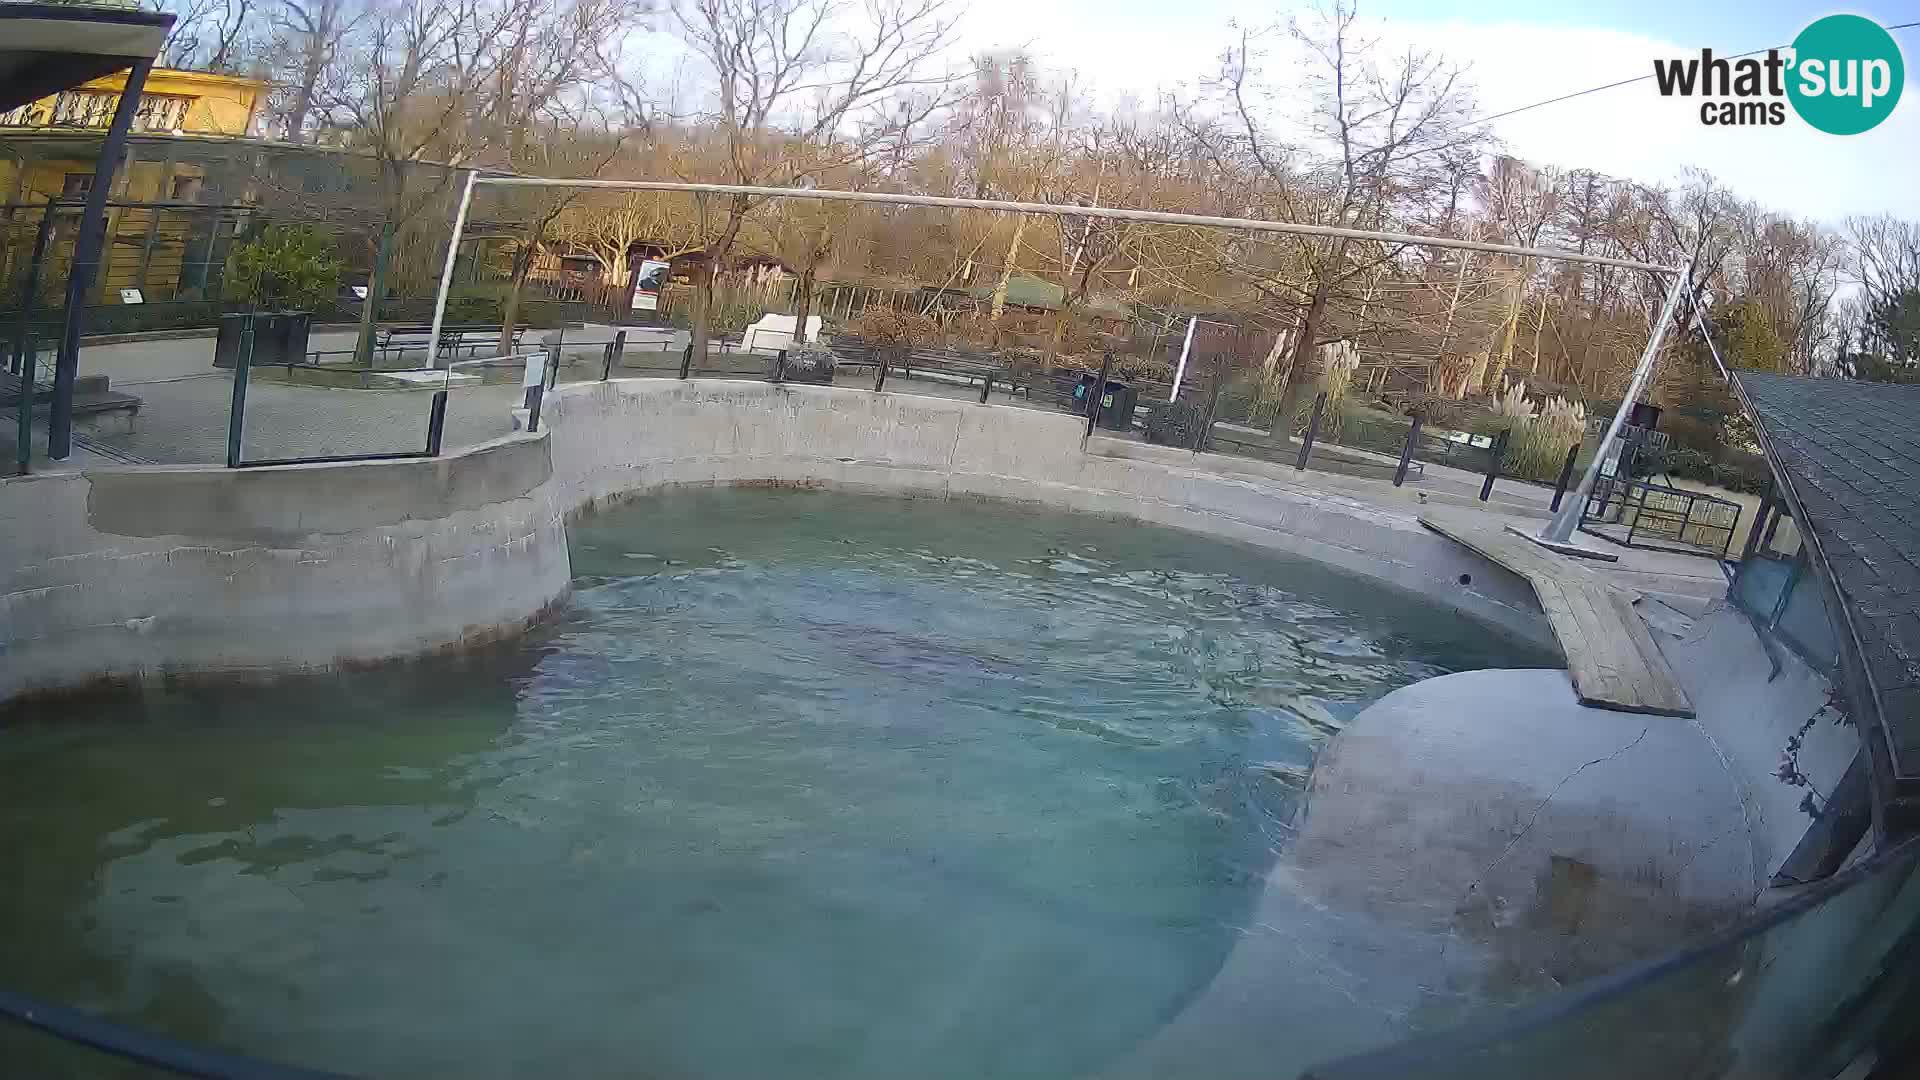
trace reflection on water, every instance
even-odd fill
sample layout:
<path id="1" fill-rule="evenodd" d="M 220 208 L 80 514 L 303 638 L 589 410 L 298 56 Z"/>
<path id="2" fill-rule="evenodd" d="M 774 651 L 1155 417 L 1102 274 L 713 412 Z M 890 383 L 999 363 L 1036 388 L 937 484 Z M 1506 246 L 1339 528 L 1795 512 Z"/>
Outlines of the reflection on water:
<path id="1" fill-rule="evenodd" d="M 650 498 L 574 529 L 577 594 L 565 615 L 520 645 L 457 658 L 242 690 L 152 692 L 135 699 L 16 710 L 0 733 L 0 838 L 12 878 L 0 892 L 0 965 L 6 984 L 189 1039 L 315 1066 L 387 1076 L 1072 1076 L 1105 1067 L 1173 1016 L 1216 972 L 1273 859 L 1320 740 L 1385 691 L 1442 671 L 1514 662 L 1517 650 L 1433 612 L 1308 565 L 1145 526 L 979 505 L 774 491 L 715 491 Z"/>

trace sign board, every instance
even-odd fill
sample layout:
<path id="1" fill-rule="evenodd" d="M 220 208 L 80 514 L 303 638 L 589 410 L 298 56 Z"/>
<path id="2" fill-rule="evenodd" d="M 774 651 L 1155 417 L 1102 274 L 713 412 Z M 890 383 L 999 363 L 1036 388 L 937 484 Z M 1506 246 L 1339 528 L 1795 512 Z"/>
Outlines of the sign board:
<path id="1" fill-rule="evenodd" d="M 118 291 L 122 304 L 144 304 L 144 298 L 141 290 L 137 288 L 123 288 Z"/>
<path id="2" fill-rule="evenodd" d="M 670 263 L 657 260 L 644 260 L 639 265 L 631 306 L 633 310 L 656 311 L 670 273 Z"/>
<path id="3" fill-rule="evenodd" d="M 357 299 L 364 301 L 369 296 L 369 286 L 361 285 L 356 285 L 350 287 Z"/>

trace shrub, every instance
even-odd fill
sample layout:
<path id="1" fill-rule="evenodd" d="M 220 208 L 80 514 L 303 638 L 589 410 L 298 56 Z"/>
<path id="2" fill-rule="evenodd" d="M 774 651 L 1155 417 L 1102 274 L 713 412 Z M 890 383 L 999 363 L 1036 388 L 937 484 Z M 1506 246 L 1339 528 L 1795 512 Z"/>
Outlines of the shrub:
<path id="1" fill-rule="evenodd" d="M 1538 406 L 1526 397 L 1526 383 L 1518 381 L 1492 402 L 1492 413 L 1474 426 L 1485 433 L 1508 431 L 1508 438 L 1502 468 L 1509 475 L 1544 481 L 1556 479 L 1569 448 L 1582 440 L 1585 432 L 1586 416 L 1584 405 L 1556 396 Z"/>
<path id="2" fill-rule="evenodd" d="M 256 237 L 236 247 L 230 255 L 222 282 L 223 298 L 266 309 L 296 309 L 310 311 L 335 298 L 344 265 L 335 254 L 332 239 L 310 226 L 271 226 Z"/>
<path id="3" fill-rule="evenodd" d="M 911 348 L 932 340 L 939 334 L 939 327 L 931 317 L 915 311 L 886 308 L 869 308 L 847 322 L 842 332 L 873 345 L 894 348 Z"/>
<path id="4" fill-rule="evenodd" d="M 1326 393 L 1327 400 L 1317 438 L 1335 441 L 1341 433 L 1346 413 L 1344 406 L 1353 373 L 1357 368 L 1360 358 L 1359 350 L 1348 341 L 1336 341 L 1320 347 L 1317 353 L 1323 369 L 1312 388 L 1310 396 L 1303 397 L 1294 420 L 1295 429 L 1303 431 L 1311 419 L 1312 409 L 1320 393 Z"/>
<path id="5" fill-rule="evenodd" d="M 1151 443 L 1195 449 L 1205 449 L 1204 441 L 1200 437 L 1205 411 L 1195 404 L 1176 401 L 1154 408 L 1144 422 L 1144 437 Z"/>

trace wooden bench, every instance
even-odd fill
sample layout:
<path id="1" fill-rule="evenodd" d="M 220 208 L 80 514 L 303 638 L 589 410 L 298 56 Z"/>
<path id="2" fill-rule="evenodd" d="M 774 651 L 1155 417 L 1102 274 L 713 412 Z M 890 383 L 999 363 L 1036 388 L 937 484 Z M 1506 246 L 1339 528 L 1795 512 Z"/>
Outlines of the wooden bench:
<path id="1" fill-rule="evenodd" d="M 1521 576 L 1530 583 L 1566 656 L 1573 687 L 1580 704 L 1617 710 L 1692 718 L 1696 713 L 1633 604 L 1639 597 L 1630 590 L 1615 587 L 1578 563 L 1497 526 L 1465 522 L 1455 518 L 1422 514 L 1420 524 Z"/>

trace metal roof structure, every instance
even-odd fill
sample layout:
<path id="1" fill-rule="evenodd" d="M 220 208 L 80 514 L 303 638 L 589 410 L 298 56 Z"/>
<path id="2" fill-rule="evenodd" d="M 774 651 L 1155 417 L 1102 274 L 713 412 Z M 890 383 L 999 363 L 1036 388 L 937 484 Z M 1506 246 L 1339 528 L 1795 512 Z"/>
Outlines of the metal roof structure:
<path id="1" fill-rule="evenodd" d="M 130 67 L 137 60 L 153 60 L 174 20 L 173 15 L 131 7 L 83 4 L 0 3 L 0 111 L 10 110 L 68 88 Z"/>
<path id="2" fill-rule="evenodd" d="M 1906 832 L 1920 827 L 1920 386 L 1880 384 L 1841 379 L 1815 379 L 1741 371 L 1732 376 L 1775 472 L 1778 494 L 1786 501 L 1806 541 L 1814 571 L 1827 591 L 1827 608 L 1841 647 L 1836 678 L 1871 758 L 1876 821 L 1882 831 Z"/>

